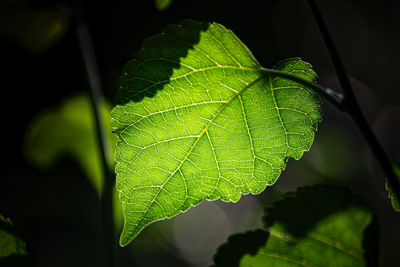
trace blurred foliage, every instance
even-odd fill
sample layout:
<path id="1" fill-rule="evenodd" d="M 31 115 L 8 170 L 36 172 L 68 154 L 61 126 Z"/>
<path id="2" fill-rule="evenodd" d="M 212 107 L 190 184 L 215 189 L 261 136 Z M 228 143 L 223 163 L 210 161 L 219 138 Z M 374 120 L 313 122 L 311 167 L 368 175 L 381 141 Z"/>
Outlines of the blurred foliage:
<path id="1" fill-rule="evenodd" d="M 62 157 L 67 155 L 73 158 L 82 168 L 98 193 L 101 194 L 104 181 L 104 176 L 101 165 L 101 161 L 94 115 L 90 98 L 85 94 L 78 94 L 68 98 L 58 107 L 49 108 L 38 115 L 31 123 L 28 129 L 25 137 L 24 148 L 25 154 L 32 164 L 41 169 L 47 169 Z M 116 143 L 116 136 L 111 134 L 110 119 L 110 113 L 111 107 L 109 103 L 105 101 L 102 104 L 101 115 L 103 119 L 104 125 L 108 140 L 111 145 L 112 149 L 109 149 L 109 158 L 113 159 L 113 153 Z"/>
<path id="2" fill-rule="evenodd" d="M 27 1 L 18 0 L 14 1 L 5 1 L 0 4 L 0 38 L 7 40 L 10 42 L 15 43 L 28 52 L 34 54 L 44 52 L 58 42 L 64 35 L 69 25 L 70 17 L 70 10 L 64 6 L 59 5 L 48 8 L 30 8 Z"/>
<path id="3" fill-rule="evenodd" d="M 0 215 L 0 260 L 2 260 L 10 256 L 17 255 L 26 255 L 26 244 L 20 238 L 15 235 L 13 225 L 10 219 L 7 219 Z"/>
<path id="4" fill-rule="evenodd" d="M 259 238 L 268 235 L 263 245 L 258 242 L 252 246 L 258 245 L 258 251 L 252 255 L 248 253 L 251 241 L 248 237 L 255 232 L 250 232 L 229 238 L 227 243 L 219 248 L 214 258 L 216 266 L 296 266 L 300 265 L 309 266 L 364 266 L 368 265 L 375 266 L 377 259 L 377 253 L 378 231 L 375 219 L 371 213 L 359 199 L 355 197 L 347 190 L 317 186 L 299 189 L 296 193 L 286 193 L 282 199 L 275 202 L 265 211 L 264 222 L 266 232 L 259 234 Z M 232 255 L 246 254 L 233 265 L 232 261 Z M 243 243 L 248 244 L 243 247 Z"/>
<path id="5" fill-rule="evenodd" d="M 91 101 L 88 95 L 82 93 L 67 98 L 59 107 L 50 108 L 44 111 L 35 118 L 28 129 L 25 137 L 24 148 L 25 154 L 32 164 L 38 168 L 44 170 L 50 168 L 54 163 L 67 155 L 77 162 L 84 171 L 86 175 L 99 195 L 101 194 L 104 182 L 104 177 L 100 155 L 94 115 Z M 112 160 L 112 165 L 114 165 L 114 153 L 117 137 L 112 134 L 110 124 L 110 114 L 111 106 L 107 101 L 103 101 L 102 106 L 102 113 L 103 123 L 110 146 L 108 158 Z M 113 194 L 113 204 L 115 228 L 118 232 L 122 229 L 123 223 L 122 210 L 116 189 L 114 187 Z"/>
<path id="6" fill-rule="evenodd" d="M 119 194 L 115 187 L 113 189 L 113 208 L 114 224 L 115 230 L 117 233 L 121 231 L 123 227 L 124 222 L 121 203 L 119 199 Z"/>
<path id="7" fill-rule="evenodd" d="M 172 4 L 172 0 L 155 0 L 155 5 L 158 10 L 162 11 L 166 9 Z"/>
<path id="8" fill-rule="evenodd" d="M 386 184 L 386 188 L 388 192 L 388 196 L 391 201 L 393 209 L 398 212 L 400 212 L 400 203 L 398 198 L 397 198 L 390 185 L 387 181 Z M 393 166 L 394 171 L 397 176 L 400 182 L 400 168 L 398 165 L 394 165 L 396 166 Z"/>

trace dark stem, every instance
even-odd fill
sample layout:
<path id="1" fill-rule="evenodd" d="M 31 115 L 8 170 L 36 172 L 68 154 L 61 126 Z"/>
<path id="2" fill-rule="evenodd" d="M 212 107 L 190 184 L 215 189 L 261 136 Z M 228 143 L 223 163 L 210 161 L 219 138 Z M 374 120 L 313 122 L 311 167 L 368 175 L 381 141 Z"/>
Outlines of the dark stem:
<path id="1" fill-rule="evenodd" d="M 336 108 L 341 111 L 342 111 L 342 95 L 335 92 L 327 88 L 322 87 L 316 83 L 311 82 L 298 77 L 292 74 L 285 72 L 273 69 L 265 68 L 261 68 L 262 72 L 271 74 L 292 80 L 311 88 L 330 103 Z"/>
<path id="2" fill-rule="evenodd" d="M 400 184 L 399 180 L 394 172 L 393 165 L 390 159 L 384 150 L 372 129 L 369 125 L 360 107 L 356 98 L 347 74 L 328 29 L 323 19 L 320 11 L 315 1 L 313 0 L 307 0 L 309 6 L 322 36 L 335 69 L 338 79 L 343 91 L 344 98 L 342 104 L 342 111 L 348 114 L 354 122 L 365 139 L 380 165 L 397 198 L 400 199 Z"/>
<path id="3" fill-rule="evenodd" d="M 100 76 L 93 46 L 89 31 L 88 25 L 82 21 L 77 23 L 76 31 L 77 37 L 85 66 L 91 94 L 92 105 L 95 116 L 96 130 L 100 150 L 102 165 L 102 169 L 104 177 L 104 185 L 101 194 L 102 227 L 103 227 L 104 240 L 107 260 L 107 266 L 115 266 L 115 257 L 116 243 L 114 229 L 112 197 L 114 180 L 114 176 L 109 169 L 110 163 L 109 154 L 110 156 L 110 143 L 109 145 L 101 114 L 101 105 L 104 100 L 103 96 Z"/>

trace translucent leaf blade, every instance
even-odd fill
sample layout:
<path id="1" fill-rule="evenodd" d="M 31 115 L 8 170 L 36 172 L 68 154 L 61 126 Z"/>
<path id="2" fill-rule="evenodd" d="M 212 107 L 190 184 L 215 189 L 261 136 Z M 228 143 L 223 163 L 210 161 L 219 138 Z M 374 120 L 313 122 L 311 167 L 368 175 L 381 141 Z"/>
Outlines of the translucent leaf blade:
<path id="1" fill-rule="evenodd" d="M 125 225 L 120 241 L 121 245 L 126 245 L 147 225 L 155 221 L 172 217 L 205 199 L 213 200 L 219 198 L 226 201 L 238 201 L 242 194 L 257 194 L 275 182 L 289 157 L 299 159 L 312 143 L 317 124 L 321 120 L 320 101 L 313 91 L 295 82 L 266 74 L 246 46 L 230 31 L 219 24 L 183 20 L 180 25 L 167 26 L 163 32 L 146 40 L 142 48 L 124 68 L 124 72 L 119 81 L 119 91 L 116 99 L 117 105 L 112 112 L 112 126 L 119 139 L 116 154 L 117 189 L 120 193 L 125 220 Z M 275 68 L 314 82 L 317 77 L 309 64 L 295 58 L 278 63 Z"/>

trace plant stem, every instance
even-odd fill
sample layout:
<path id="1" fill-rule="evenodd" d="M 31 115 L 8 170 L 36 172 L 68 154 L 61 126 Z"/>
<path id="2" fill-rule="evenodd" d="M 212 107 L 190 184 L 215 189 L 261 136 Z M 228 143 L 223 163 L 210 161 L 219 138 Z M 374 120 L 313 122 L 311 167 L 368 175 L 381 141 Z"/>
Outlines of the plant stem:
<path id="1" fill-rule="evenodd" d="M 324 88 L 317 84 L 303 79 L 289 73 L 273 69 L 263 68 L 261 70 L 262 72 L 272 74 L 298 82 L 308 87 L 310 87 L 314 90 L 321 96 L 329 102 L 339 110 L 341 111 L 342 109 L 342 96 L 327 88 Z"/>
<path id="2" fill-rule="evenodd" d="M 314 0 L 306 0 L 309 6 L 322 36 L 333 64 L 340 84 L 342 88 L 344 97 L 341 104 L 343 113 L 344 112 L 349 115 L 356 125 L 371 149 L 385 174 L 387 179 L 398 199 L 400 199 L 400 184 L 399 180 L 394 172 L 393 165 L 390 159 L 379 142 L 371 127 L 369 125 L 358 103 L 344 66 L 338 53 L 332 38 L 319 10 L 318 6 Z"/>
<path id="3" fill-rule="evenodd" d="M 110 164 L 110 145 L 107 138 L 101 115 L 101 106 L 103 99 L 101 81 L 95 54 L 92 42 L 87 24 L 78 21 L 76 31 L 78 41 L 86 69 L 91 95 L 92 105 L 95 116 L 96 130 L 100 150 L 104 180 L 103 190 L 101 193 L 101 198 L 102 224 L 104 237 L 105 249 L 107 254 L 106 257 L 107 266 L 115 266 L 115 256 L 116 244 L 114 228 L 112 198 L 114 177 L 109 168 Z"/>

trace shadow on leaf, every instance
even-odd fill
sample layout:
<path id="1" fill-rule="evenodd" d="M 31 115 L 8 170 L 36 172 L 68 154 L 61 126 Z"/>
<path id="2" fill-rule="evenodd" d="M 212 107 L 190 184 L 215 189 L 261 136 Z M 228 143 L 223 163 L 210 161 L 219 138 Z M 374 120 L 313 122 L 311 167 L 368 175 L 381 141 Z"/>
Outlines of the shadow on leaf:
<path id="1" fill-rule="evenodd" d="M 169 81 L 174 69 L 180 68 L 180 59 L 186 57 L 190 49 L 199 42 L 201 32 L 208 30 L 209 24 L 205 22 L 198 22 L 191 20 L 182 20 L 179 25 L 169 25 L 164 28 L 163 32 L 147 39 L 142 44 L 142 49 L 138 51 L 133 55 L 133 59 L 126 64 L 123 69 L 123 73 L 118 82 L 119 89 L 115 100 L 116 104 L 121 105 L 131 101 L 138 102 L 145 97 L 153 97 L 158 90 L 162 90 Z"/>
<path id="2" fill-rule="evenodd" d="M 269 234 L 263 230 L 257 229 L 258 230 L 233 235 L 228 238 L 228 242 L 220 246 L 214 258 L 214 267 L 221 267 L 225 266 L 228 267 L 239 266 L 240 259 L 246 254 L 253 255 L 257 253 L 258 249 L 266 243 L 268 238 Z"/>
<path id="3" fill-rule="evenodd" d="M 226 244 L 221 245 L 214 257 L 215 266 L 285 266 L 289 261 L 295 265 L 314 266 L 377 266 L 378 261 L 379 227 L 377 219 L 363 204 L 361 200 L 353 195 L 348 190 L 321 186 L 315 186 L 300 189 L 295 193 L 288 193 L 266 210 L 266 214 L 263 219 L 267 230 L 259 230 L 231 236 Z"/>
<path id="4" fill-rule="evenodd" d="M 348 209 L 349 207 L 361 205 L 360 199 L 356 198 L 346 189 L 336 189 L 325 186 L 318 185 L 318 186 L 300 188 L 297 192 L 291 192 L 284 195 L 282 199 L 277 201 L 270 207 L 265 210 L 265 214 L 263 218 L 264 225 L 267 229 L 277 222 L 283 225 L 285 231 L 297 238 L 304 236 L 315 227 L 315 225 L 325 218 L 340 211 Z"/>

